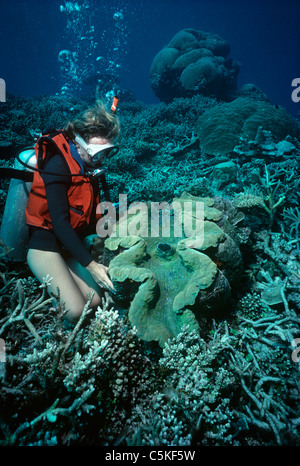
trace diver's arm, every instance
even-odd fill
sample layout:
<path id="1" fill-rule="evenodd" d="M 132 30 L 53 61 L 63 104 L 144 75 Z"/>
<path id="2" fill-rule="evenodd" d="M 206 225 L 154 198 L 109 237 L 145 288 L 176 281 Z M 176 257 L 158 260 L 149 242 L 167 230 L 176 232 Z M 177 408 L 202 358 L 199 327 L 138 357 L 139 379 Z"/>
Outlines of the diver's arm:
<path id="1" fill-rule="evenodd" d="M 86 268 L 90 273 L 98 285 L 107 289 L 113 292 L 115 291 L 114 287 L 111 281 L 108 277 L 107 272 L 108 274 L 108 268 L 103 265 L 96 262 L 96 261 L 92 260 L 86 267 Z"/>
<path id="2" fill-rule="evenodd" d="M 58 173 L 66 176 L 61 176 L 45 174 L 42 175 L 45 185 L 48 206 L 54 232 L 65 248 L 79 263 L 85 267 L 93 261 L 93 258 L 84 246 L 81 240 L 73 228 L 70 223 L 69 205 L 67 193 L 71 183 L 71 177 L 68 176 L 69 170 L 64 161 L 59 155 L 54 155 L 46 162 L 44 169 L 53 173 Z"/>

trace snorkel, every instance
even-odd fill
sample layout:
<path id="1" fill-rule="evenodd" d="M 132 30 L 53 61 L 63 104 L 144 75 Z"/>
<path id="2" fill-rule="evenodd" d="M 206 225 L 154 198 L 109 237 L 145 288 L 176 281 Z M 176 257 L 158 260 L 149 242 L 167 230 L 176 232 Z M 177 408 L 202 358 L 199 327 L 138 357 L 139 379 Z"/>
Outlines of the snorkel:
<path id="1" fill-rule="evenodd" d="M 119 100 L 118 96 L 114 96 L 113 101 L 111 107 L 111 112 L 114 113 L 116 112 L 119 101 Z"/>

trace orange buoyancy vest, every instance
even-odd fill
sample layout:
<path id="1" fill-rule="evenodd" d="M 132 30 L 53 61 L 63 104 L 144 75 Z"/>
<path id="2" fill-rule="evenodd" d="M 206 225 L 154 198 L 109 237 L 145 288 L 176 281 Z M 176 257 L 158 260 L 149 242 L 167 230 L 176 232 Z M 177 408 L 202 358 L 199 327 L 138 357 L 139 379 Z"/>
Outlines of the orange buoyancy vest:
<path id="1" fill-rule="evenodd" d="M 42 170 L 47 154 L 50 149 L 52 154 L 60 154 L 66 162 L 71 174 L 77 175 L 72 177 L 71 185 L 67 193 L 69 203 L 70 223 L 74 230 L 83 230 L 89 225 L 92 217 L 95 213 L 93 211 L 100 202 L 99 195 L 99 189 L 94 191 L 90 177 L 87 175 L 78 176 L 81 172 L 81 168 L 79 164 L 72 156 L 67 137 L 60 131 L 56 131 L 50 134 L 41 136 L 36 144 L 35 149 L 37 161 L 36 168 Z M 49 230 L 53 230 L 53 228 L 48 206 L 44 182 L 39 172 L 35 170 L 34 174 L 32 187 L 30 192 L 26 209 L 26 222 L 28 225 L 42 228 Z"/>

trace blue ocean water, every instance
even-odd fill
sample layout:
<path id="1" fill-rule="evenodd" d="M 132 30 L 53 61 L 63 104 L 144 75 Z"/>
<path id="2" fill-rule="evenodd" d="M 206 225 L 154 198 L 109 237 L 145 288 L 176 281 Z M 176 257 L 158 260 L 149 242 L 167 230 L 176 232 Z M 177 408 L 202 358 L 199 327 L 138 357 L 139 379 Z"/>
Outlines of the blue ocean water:
<path id="1" fill-rule="evenodd" d="M 0 0 L 1 21 L 0 38 L 0 77 L 5 80 L 8 93 L 21 96 L 52 95 L 61 92 L 65 77 L 62 71 L 63 59 L 67 57 L 61 54 L 62 60 L 58 59 L 59 53 L 66 50 L 76 54 L 76 71 L 79 79 L 91 84 L 95 75 L 105 73 L 112 74 L 120 79 L 120 85 L 134 93 L 135 97 L 145 103 L 154 103 L 158 101 L 151 88 L 149 70 L 153 59 L 160 49 L 169 42 L 176 32 L 184 28 L 191 28 L 217 34 L 229 42 L 231 49 L 230 56 L 241 63 L 238 81 L 239 88 L 246 83 L 253 83 L 265 92 L 272 103 L 282 105 L 296 117 L 300 106 L 291 99 L 293 78 L 300 77 L 299 30 L 298 0 L 248 0 L 242 1 L 234 0 L 79 0 L 73 3 L 62 0 Z"/>

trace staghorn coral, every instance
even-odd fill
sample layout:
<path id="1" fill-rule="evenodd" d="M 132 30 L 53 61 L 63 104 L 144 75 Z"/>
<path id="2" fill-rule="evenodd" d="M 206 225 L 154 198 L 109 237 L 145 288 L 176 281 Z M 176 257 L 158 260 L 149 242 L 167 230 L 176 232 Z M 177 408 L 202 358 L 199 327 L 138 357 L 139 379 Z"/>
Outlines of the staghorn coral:
<path id="1" fill-rule="evenodd" d="M 246 410 L 245 417 L 249 423 L 260 428 L 266 433 L 272 433 L 278 445 L 285 444 L 289 429 L 292 436 L 296 435 L 296 418 L 299 413 L 294 407 L 293 399 L 288 392 L 289 383 L 297 383 L 298 374 L 294 372 L 293 362 L 287 354 L 289 348 L 293 347 L 293 338 L 298 332 L 299 319 L 294 311 L 289 307 L 283 290 L 282 295 L 284 302 L 284 310 L 282 314 L 269 314 L 268 316 L 253 320 L 239 316 L 244 325 L 241 329 L 243 342 L 247 349 L 249 357 L 247 358 L 255 367 L 254 377 L 252 376 L 251 384 L 247 386 L 246 380 L 242 373 L 245 366 L 237 355 L 233 356 L 236 371 L 241 373 L 241 385 L 251 402 L 245 406 Z M 275 360 L 280 361 L 281 372 L 278 371 L 278 366 L 273 364 Z"/>
<path id="2" fill-rule="evenodd" d="M 299 331 L 299 318 L 286 306 L 284 313 L 250 319 L 243 316 L 243 310 L 238 316 L 236 321 L 221 323 L 211 333 L 210 338 L 202 339 L 195 331 L 191 332 L 184 327 L 179 335 L 164 346 L 163 355 L 158 364 L 168 372 L 165 378 L 166 385 L 163 390 L 155 394 L 149 405 L 139 404 L 134 411 L 128 427 L 130 434 L 126 440 L 129 445 L 251 445 L 255 444 L 286 445 L 290 437 L 296 444 L 299 410 L 294 403 L 294 396 L 300 397 L 289 389 L 297 386 L 298 373 L 286 351 L 292 339 Z M 259 433 L 259 440 L 254 433 Z"/>
<path id="3" fill-rule="evenodd" d="M 10 423 L 9 427 L 3 428 L 6 436 L 5 444 L 12 445 L 62 444 L 76 440 L 80 443 L 87 444 L 99 441 L 97 431 L 93 433 L 84 430 L 86 416 L 93 416 L 97 418 L 96 425 L 101 428 L 103 437 L 109 436 L 109 425 L 104 424 L 107 418 L 115 416 L 114 433 L 122 426 L 122 420 L 130 411 L 137 400 L 152 390 L 156 383 L 150 361 L 143 355 L 134 330 L 127 331 L 126 326 L 117 311 L 109 310 L 107 306 L 97 311 L 91 326 L 84 331 L 83 326 L 91 312 L 88 303 L 74 329 L 70 331 L 63 331 L 60 319 L 53 327 L 48 339 L 40 336 L 32 347 L 28 347 L 22 357 L 10 355 L 11 347 L 7 344 L 9 365 L 15 368 L 19 365 L 20 370 L 14 377 L 10 367 L 3 382 L 5 388 L 0 401 L 3 407 L 3 400 L 15 396 L 23 396 L 33 390 L 30 397 L 25 396 L 25 401 L 18 409 L 18 423 Z M 47 393 L 31 412 L 30 402 L 39 394 Z M 8 420 L 6 410 L 3 409 L 0 425 L 4 426 Z M 10 329 L 20 321 L 10 319 Z M 6 332 L 7 343 L 9 340 L 9 332 Z M 25 375 L 24 380 L 20 379 L 21 373 Z M 70 435 L 69 441 L 64 439 Z M 83 436 L 84 440 L 79 440 Z"/>
<path id="4" fill-rule="evenodd" d="M 299 201 L 299 193 L 298 186 L 300 181 L 299 176 L 299 164 L 292 158 L 288 157 L 287 159 L 267 164 L 262 159 L 256 159 L 241 165 L 239 171 L 239 176 L 242 186 L 241 192 L 232 193 L 231 197 L 233 205 L 240 211 L 244 213 L 244 223 L 251 233 L 248 252 L 252 250 L 257 241 L 253 236 L 259 230 L 271 229 L 272 232 L 281 233 L 282 237 L 282 244 L 287 251 L 291 254 L 294 244 L 295 249 L 298 250 L 297 229 L 297 222 L 293 223 L 291 216 L 285 214 L 288 212 L 296 214 Z M 272 242 L 275 236 L 272 234 Z"/>
<path id="5" fill-rule="evenodd" d="M 267 269 L 271 274 L 273 279 L 276 270 L 278 276 L 284 279 L 284 277 L 288 277 L 291 284 L 295 281 L 294 286 L 296 286 L 300 276 L 299 263 L 297 259 L 297 251 L 293 249 L 293 245 L 289 244 L 280 234 L 274 233 L 269 234 L 266 230 L 262 230 L 262 231 L 255 233 L 255 248 L 258 262 L 263 263 L 267 257 L 268 258 L 267 265 Z"/>
<path id="6" fill-rule="evenodd" d="M 298 243 L 300 240 L 300 210 L 298 207 L 294 208 L 291 207 L 289 208 L 284 209 L 283 214 L 284 221 L 288 224 L 289 228 L 288 234 L 287 235 L 291 242 Z"/>
<path id="7" fill-rule="evenodd" d="M 264 177 L 257 174 L 257 178 L 260 184 L 261 185 L 255 185 L 255 192 L 246 192 L 237 194 L 233 200 L 234 205 L 240 209 L 250 209 L 258 207 L 264 210 L 268 218 L 268 227 L 270 230 L 273 228 L 275 221 L 278 217 L 278 212 L 281 205 L 286 202 L 286 193 L 288 193 L 289 188 L 284 188 L 286 192 L 282 192 L 282 184 L 277 171 L 270 173 L 267 164 L 264 167 Z"/>

